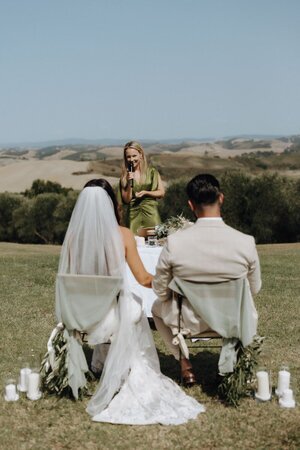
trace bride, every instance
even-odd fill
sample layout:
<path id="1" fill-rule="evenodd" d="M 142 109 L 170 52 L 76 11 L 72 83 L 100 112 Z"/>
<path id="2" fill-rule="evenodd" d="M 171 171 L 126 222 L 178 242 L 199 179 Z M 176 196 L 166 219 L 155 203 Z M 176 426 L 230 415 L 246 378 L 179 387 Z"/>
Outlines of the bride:
<path id="1" fill-rule="evenodd" d="M 117 202 L 112 188 L 106 180 L 100 179 L 88 182 L 80 194 L 74 209 L 62 248 L 58 273 L 106 275 L 123 277 L 123 284 L 118 303 L 119 326 L 111 339 L 111 344 L 104 365 L 98 388 L 88 404 L 87 411 L 94 421 L 136 425 L 155 424 L 180 424 L 196 417 L 199 413 L 204 412 L 204 407 L 191 397 L 186 395 L 177 384 L 161 373 L 157 354 L 149 325 L 139 300 L 130 293 L 126 278 L 126 261 L 138 282 L 147 287 L 151 287 L 152 276 L 146 271 L 138 254 L 134 237 L 130 230 L 120 226 Z M 104 341 L 99 338 L 98 345 Z"/>

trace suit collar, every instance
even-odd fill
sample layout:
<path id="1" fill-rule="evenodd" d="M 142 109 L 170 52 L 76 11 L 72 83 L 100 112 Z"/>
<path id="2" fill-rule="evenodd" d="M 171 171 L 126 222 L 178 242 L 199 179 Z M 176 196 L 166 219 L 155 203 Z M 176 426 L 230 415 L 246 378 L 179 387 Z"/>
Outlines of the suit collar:
<path id="1" fill-rule="evenodd" d="M 196 226 L 205 227 L 224 227 L 225 225 L 225 224 L 222 218 L 198 218 L 195 224 Z"/>

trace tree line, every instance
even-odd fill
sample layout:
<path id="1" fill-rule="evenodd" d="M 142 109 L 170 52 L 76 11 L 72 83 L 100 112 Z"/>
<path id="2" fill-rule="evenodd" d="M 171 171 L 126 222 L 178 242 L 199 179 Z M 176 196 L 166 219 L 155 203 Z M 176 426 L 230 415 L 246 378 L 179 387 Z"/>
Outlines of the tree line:
<path id="1" fill-rule="evenodd" d="M 219 178 L 225 197 L 222 213 L 227 224 L 245 233 L 254 235 L 257 243 L 275 243 L 296 242 L 300 241 L 300 180 L 293 179 L 273 174 L 265 174 L 254 177 L 243 172 L 232 171 L 225 173 Z M 0 193 L 0 241 L 28 243 L 61 244 L 63 240 L 71 215 L 79 193 L 71 189 L 67 189 L 56 183 L 40 180 L 35 180 L 30 189 L 21 194 Z M 188 207 L 185 187 L 188 179 L 183 178 L 169 184 L 164 199 L 159 201 L 159 210 L 163 221 L 169 217 L 181 214 L 194 221 L 192 213 Z"/>

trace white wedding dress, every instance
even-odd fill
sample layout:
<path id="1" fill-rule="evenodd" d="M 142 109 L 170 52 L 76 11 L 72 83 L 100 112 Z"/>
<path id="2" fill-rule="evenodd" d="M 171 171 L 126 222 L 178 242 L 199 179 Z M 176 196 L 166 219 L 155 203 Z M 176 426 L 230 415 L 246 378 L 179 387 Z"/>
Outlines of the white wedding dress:
<path id="1" fill-rule="evenodd" d="M 184 423 L 191 419 L 196 418 L 199 413 L 204 412 L 204 407 L 191 397 L 186 395 L 178 385 L 161 373 L 158 358 L 147 319 L 144 314 L 139 322 L 131 325 L 134 329 L 133 336 L 135 343 L 123 356 L 130 362 L 129 369 L 120 383 L 120 387 L 105 408 L 105 389 L 102 383 L 110 382 L 110 368 L 107 372 L 107 363 L 110 367 L 108 359 L 104 367 L 105 371 L 100 381 L 98 390 L 89 403 L 87 410 L 92 417 L 94 421 L 116 423 L 121 424 L 140 425 L 153 424 L 176 425 Z M 118 351 L 118 342 L 113 342 L 111 352 Z M 109 353 L 108 358 L 113 356 Z"/>
<path id="2" fill-rule="evenodd" d="M 118 302 L 119 327 L 111 339 L 111 343 L 97 390 L 88 404 L 87 411 L 92 417 L 92 421 L 136 425 L 156 424 L 177 425 L 197 417 L 199 413 L 204 412 L 204 407 L 191 397 L 185 394 L 179 386 L 161 373 L 157 354 L 149 325 L 139 300 L 131 294 L 126 279 L 124 248 L 120 231 L 115 216 L 111 199 L 104 189 L 97 187 L 88 187 L 83 189 L 74 208 L 62 249 L 59 268 L 59 273 L 107 275 L 123 277 L 123 285 Z M 98 334 L 94 331 L 94 336 Z"/>

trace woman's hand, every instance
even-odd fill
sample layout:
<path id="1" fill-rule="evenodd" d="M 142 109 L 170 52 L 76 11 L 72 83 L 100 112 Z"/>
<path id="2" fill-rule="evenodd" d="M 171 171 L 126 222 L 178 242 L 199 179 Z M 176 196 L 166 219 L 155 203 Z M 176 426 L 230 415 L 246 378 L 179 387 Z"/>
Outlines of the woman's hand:
<path id="1" fill-rule="evenodd" d="M 132 172 L 128 171 L 127 174 L 127 182 L 130 187 L 130 182 L 132 179 L 133 181 L 135 177 L 134 176 L 134 172 Z"/>
<path id="2" fill-rule="evenodd" d="M 147 191 L 143 190 L 139 192 L 136 192 L 135 197 L 137 198 L 141 198 L 145 196 L 155 199 L 163 198 L 165 194 L 164 186 L 163 185 L 160 177 L 159 175 L 158 182 L 158 186 L 156 190 L 152 191 Z"/>
<path id="3" fill-rule="evenodd" d="M 135 196 L 138 198 L 140 198 L 148 194 L 148 192 L 144 190 L 143 190 L 139 192 L 136 192 Z"/>
<path id="4" fill-rule="evenodd" d="M 152 274 L 148 273 L 148 277 L 147 278 L 142 285 L 147 288 L 152 288 L 152 283 L 154 276 Z"/>

